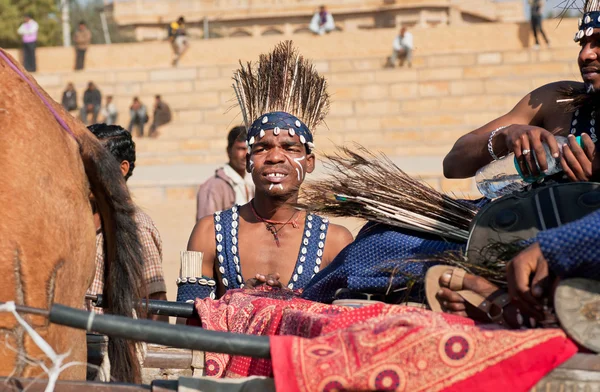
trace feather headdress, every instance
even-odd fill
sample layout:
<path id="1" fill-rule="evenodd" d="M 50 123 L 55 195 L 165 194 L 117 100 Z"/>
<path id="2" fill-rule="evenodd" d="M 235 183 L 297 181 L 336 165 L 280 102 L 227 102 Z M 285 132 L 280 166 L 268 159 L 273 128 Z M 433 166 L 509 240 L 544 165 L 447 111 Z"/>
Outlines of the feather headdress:
<path id="1" fill-rule="evenodd" d="M 236 96 L 248 134 L 249 145 L 264 135 L 264 131 L 268 129 L 276 130 L 277 134 L 281 131 L 287 131 L 292 135 L 297 134 L 311 149 L 313 141 L 312 132 L 324 119 L 329 109 L 329 98 L 326 79 L 318 74 L 313 64 L 297 52 L 290 41 L 286 41 L 277 45 L 270 53 L 261 55 L 258 62 L 254 64 L 250 62 L 244 64 L 240 61 L 240 69 L 235 72 L 233 78 L 234 82 L 233 86 Z"/>

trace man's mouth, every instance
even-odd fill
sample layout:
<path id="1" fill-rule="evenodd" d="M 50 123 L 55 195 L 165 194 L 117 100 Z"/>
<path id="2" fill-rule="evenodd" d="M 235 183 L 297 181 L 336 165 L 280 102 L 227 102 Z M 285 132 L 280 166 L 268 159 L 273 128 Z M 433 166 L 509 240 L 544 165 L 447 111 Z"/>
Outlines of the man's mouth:
<path id="1" fill-rule="evenodd" d="M 279 172 L 269 172 L 271 173 L 266 173 L 265 176 L 269 182 L 274 183 L 279 183 L 283 181 L 287 176 L 287 173 Z"/>
<path id="2" fill-rule="evenodd" d="M 582 76 L 584 80 L 587 80 L 595 78 L 598 74 L 600 70 L 599 68 L 595 67 L 582 67 L 581 70 Z"/>

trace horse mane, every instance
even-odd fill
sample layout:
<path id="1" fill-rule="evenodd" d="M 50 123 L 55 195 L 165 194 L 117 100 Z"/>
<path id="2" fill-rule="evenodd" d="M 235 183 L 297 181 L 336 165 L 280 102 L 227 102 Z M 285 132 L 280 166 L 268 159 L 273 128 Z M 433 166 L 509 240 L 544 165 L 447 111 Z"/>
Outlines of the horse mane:
<path id="1" fill-rule="evenodd" d="M 145 316 L 139 300 L 147 295 L 143 281 L 143 259 L 142 246 L 138 236 L 137 226 L 133 216 L 135 208 L 115 159 L 108 150 L 101 146 L 91 132 L 79 137 L 81 155 L 84 166 L 101 219 L 104 238 L 105 263 L 103 296 L 107 301 L 106 313 L 131 317 L 134 308 L 140 318 Z M 137 383 L 141 382 L 141 371 L 134 343 L 123 339 L 110 337 L 108 341 L 108 355 L 111 362 L 111 377 L 120 382 Z"/>

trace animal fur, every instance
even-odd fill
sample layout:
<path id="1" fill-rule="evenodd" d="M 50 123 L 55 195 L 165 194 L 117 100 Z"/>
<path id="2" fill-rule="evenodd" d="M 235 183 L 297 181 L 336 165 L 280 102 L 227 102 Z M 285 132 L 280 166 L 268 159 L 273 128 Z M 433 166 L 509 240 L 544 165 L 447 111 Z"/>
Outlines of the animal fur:
<path id="1" fill-rule="evenodd" d="M 80 309 L 84 303 L 84 295 L 93 278 L 95 265 L 95 228 L 89 200 L 90 190 L 96 200 L 102 220 L 107 245 L 106 250 L 107 271 L 105 291 L 110 306 L 109 313 L 129 315 L 142 294 L 142 263 L 141 248 L 132 214 L 134 208 L 116 161 L 84 126 L 50 98 L 16 61 L 3 52 L 32 82 L 64 120 L 75 135 L 76 141 L 62 128 L 35 92 L 4 60 L 0 59 L 0 181 L 0 301 L 15 301 L 19 304 L 48 309 L 54 302 Z M 23 360 L 23 354 L 30 358 L 43 359 L 42 354 L 9 314 L 0 314 L 0 376 L 34 377 L 42 373 L 41 369 Z M 58 353 L 71 352 L 70 361 L 87 362 L 86 332 L 52 324 L 40 316 L 26 316 L 27 320 Z M 120 381 L 135 382 L 141 380 L 134 345 L 122 340 L 112 340 L 109 349 L 115 378 Z M 86 366 L 72 366 L 61 374 L 62 379 L 85 379 Z"/>

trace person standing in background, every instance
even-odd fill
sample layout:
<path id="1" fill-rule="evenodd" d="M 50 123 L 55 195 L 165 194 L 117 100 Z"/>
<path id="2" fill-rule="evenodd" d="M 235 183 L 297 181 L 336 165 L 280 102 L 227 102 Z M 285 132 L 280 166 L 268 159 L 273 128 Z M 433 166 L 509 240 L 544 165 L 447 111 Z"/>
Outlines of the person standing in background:
<path id="1" fill-rule="evenodd" d="M 18 34 L 22 37 L 23 49 L 23 64 L 25 69 L 29 72 L 36 72 L 37 68 L 36 63 L 36 53 L 37 35 L 39 27 L 37 22 L 32 19 L 31 15 L 27 14 L 24 17 L 24 21 L 17 30 Z"/>
<path id="2" fill-rule="evenodd" d="M 88 88 L 85 90 L 83 98 L 83 106 L 80 113 L 81 119 L 82 122 L 87 125 L 88 124 L 88 115 L 92 113 L 92 119 L 91 123 L 93 124 L 97 122 L 97 117 L 99 113 L 101 106 L 101 92 L 97 88 L 93 82 L 88 82 Z"/>
<path id="3" fill-rule="evenodd" d="M 104 123 L 108 125 L 115 125 L 118 117 L 118 112 L 116 106 L 113 102 L 113 97 L 110 95 L 106 97 L 106 102 L 105 106 L 101 109 L 101 113 L 102 117 Z"/>
<path id="4" fill-rule="evenodd" d="M 88 47 L 91 43 L 92 36 L 90 31 L 87 27 L 85 22 L 81 21 L 78 26 L 78 28 L 74 35 L 76 57 L 75 70 L 80 70 L 84 69 L 85 57 L 86 52 Z"/>
<path id="5" fill-rule="evenodd" d="M 155 104 L 153 114 L 153 120 L 149 132 L 149 137 L 155 137 L 159 135 L 157 131 L 158 127 L 166 124 L 170 122 L 172 118 L 171 110 L 168 104 L 162 100 L 160 95 L 155 95 Z"/>
<path id="6" fill-rule="evenodd" d="M 542 17 L 543 5 L 542 0 L 529 0 L 530 7 L 531 13 L 531 23 L 532 29 L 534 36 L 535 42 L 534 49 L 539 49 L 539 45 L 538 32 L 540 32 L 548 47 L 550 46 L 548 38 L 543 30 L 542 25 L 543 15 Z"/>
<path id="7" fill-rule="evenodd" d="M 133 126 L 137 127 L 137 137 L 143 137 L 144 131 L 144 126 L 148 121 L 148 116 L 146 106 L 140 101 L 138 97 L 134 97 L 132 104 L 130 107 L 130 115 L 129 132 L 133 133 Z"/>

